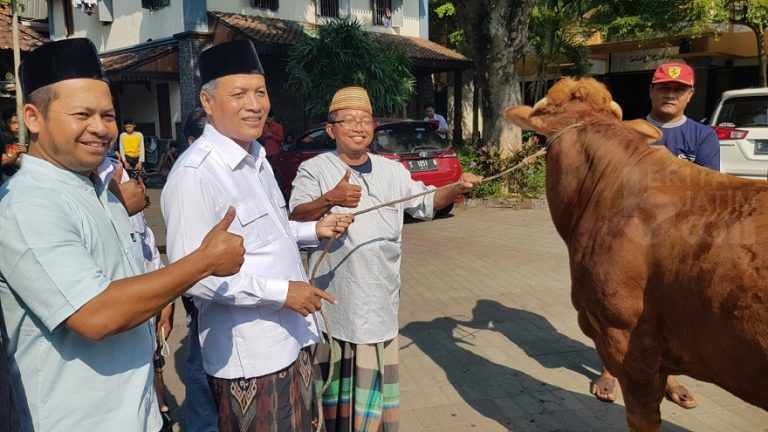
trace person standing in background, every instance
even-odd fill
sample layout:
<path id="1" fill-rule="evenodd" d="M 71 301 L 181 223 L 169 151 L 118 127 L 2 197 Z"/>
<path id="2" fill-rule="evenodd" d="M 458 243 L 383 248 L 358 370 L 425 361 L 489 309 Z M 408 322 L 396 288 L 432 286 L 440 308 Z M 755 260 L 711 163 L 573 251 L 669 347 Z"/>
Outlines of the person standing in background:
<path id="1" fill-rule="evenodd" d="M 426 115 L 424 119 L 425 121 L 429 121 L 437 123 L 437 131 L 438 135 L 445 139 L 447 137 L 448 129 L 448 125 L 445 117 L 441 115 L 436 113 L 433 106 L 427 106 L 425 110 Z"/>
<path id="2" fill-rule="evenodd" d="M 2 159 L 0 162 L 0 181 L 5 178 L 9 177 L 15 173 L 18 169 L 20 159 L 21 155 L 25 150 L 24 146 L 20 144 L 18 139 L 19 127 L 18 117 L 16 111 L 11 111 L 4 114 L 2 126 L 4 130 L 0 130 L 0 152 L 2 152 Z"/>
<path id="3" fill-rule="evenodd" d="M 118 137 L 119 145 L 119 155 L 120 159 L 123 164 L 125 169 L 131 171 L 139 171 L 143 170 L 143 165 L 145 161 L 145 148 L 144 137 L 142 133 L 135 130 L 135 123 L 131 120 L 126 120 L 123 126 L 125 131 Z"/>
<path id="4" fill-rule="evenodd" d="M 284 141 L 284 128 L 275 118 L 273 112 L 270 112 L 265 123 L 263 133 L 260 141 L 264 147 L 268 156 L 281 152 L 281 147 Z"/>

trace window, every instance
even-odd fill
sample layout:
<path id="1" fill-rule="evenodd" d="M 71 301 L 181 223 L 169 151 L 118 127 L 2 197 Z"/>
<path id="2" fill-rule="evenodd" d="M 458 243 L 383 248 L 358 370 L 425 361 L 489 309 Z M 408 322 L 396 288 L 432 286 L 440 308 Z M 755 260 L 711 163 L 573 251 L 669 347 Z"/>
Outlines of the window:
<path id="1" fill-rule="evenodd" d="M 251 0 L 252 7 L 262 9 L 266 9 L 276 11 L 279 9 L 279 0 Z"/>
<path id="2" fill-rule="evenodd" d="M 339 0 L 317 0 L 318 15 L 323 17 L 339 18 Z"/>
<path id="3" fill-rule="evenodd" d="M 335 141 L 328 136 L 324 128 L 322 129 L 315 129 L 299 139 L 297 143 L 297 149 L 301 151 L 333 151 L 336 147 Z"/>
<path id="4" fill-rule="evenodd" d="M 142 0 L 141 3 L 144 9 L 156 10 L 170 5 L 170 0 Z"/>
<path id="5" fill-rule="evenodd" d="M 727 99 L 723 103 L 720 112 L 715 124 L 722 127 L 726 124 L 733 127 L 768 127 L 768 97 L 764 96 L 747 96 Z"/>
<path id="6" fill-rule="evenodd" d="M 449 143 L 437 133 L 435 125 L 430 122 L 402 122 L 398 123 L 387 124 L 377 127 L 373 143 L 373 147 L 376 152 L 402 154 L 425 152 L 440 152 L 448 149 Z"/>
<path id="7" fill-rule="evenodd" d="M 378 25 L 389 27 L 391 26 L 392 12 L 392 0 L 372 0 L 373 24 Z"/>

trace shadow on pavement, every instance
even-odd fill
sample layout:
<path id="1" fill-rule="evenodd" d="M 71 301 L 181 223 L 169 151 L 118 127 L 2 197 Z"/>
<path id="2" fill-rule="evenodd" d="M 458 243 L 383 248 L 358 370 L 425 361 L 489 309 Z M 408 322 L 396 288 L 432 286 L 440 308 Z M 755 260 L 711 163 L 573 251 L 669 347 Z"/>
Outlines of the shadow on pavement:
<path id="1" fill-rule="evenodd" d="M 588 378 L 595 375 L 578 363 L 589 357 L 585 352 L 595 352 L 591 348 L 560 333 L 542 316 L 526 311 L 507 307 L 495 301 L 479 300 L 473 311 L 473 317 L 468 321 L 445 317 L 426 322 L 412 322 L 400 329 L 400 334 L 413 341 L 402 346 L 403 351 L 413 343 L 444 371 L 448 380 L 463 400 L 478 413 L 513 431 L 606 431 L 626 430 L 624 406 L 604 403 L 591 396 L 571 391 L 540 380 L 521 370 L 494 362 L 477 353 L 487 347 L 481 347 L 478 334 L 487 331 L 498 331 L 546 369 L 565 368 L 585 376 L 585 389 L 589 384 Z M 662 430 L 672 432 L 685 432 L 689 430 L 665 421 Z M 599 367 L 598 359 L 594 354 L 590 366 Z"/>

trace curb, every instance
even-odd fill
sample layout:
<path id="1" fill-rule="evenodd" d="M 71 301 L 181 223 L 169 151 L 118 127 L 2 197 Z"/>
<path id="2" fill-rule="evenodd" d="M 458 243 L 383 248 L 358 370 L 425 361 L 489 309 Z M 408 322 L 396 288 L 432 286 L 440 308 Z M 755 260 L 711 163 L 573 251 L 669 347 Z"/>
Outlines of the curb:
<path id="1" fill-rule="evenodd" d="M 535 198 L 513 197 L 505 197 L 503 198 L 466 198 L 464 204 L 464 208 L 475 208 L 479 207 L 492 208 L 530 209 L 544 209 L 548 208 L 546 198 Z"/>

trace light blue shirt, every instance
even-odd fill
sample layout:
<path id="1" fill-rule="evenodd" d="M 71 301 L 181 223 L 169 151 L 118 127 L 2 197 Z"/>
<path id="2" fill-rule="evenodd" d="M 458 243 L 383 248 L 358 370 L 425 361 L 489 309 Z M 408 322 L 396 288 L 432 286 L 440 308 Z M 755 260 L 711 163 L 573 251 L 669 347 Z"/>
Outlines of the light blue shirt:
<path id="1" fill-rule="evenodd" d="M 151 359 L 155 344 L 154 331 L 150 322 L 98 342 L 88 341 L 69 329 L 63 322 L 85 304 L 108 287 L 112 281 L 144 273 L 144 264 L 137 236 L 133 235 L 127 213 L 117 198 L 98 179 L 96 185 L 88 178 L 57 167 L 41 159 L 26 155 L 19 172 L 0 188 L 0 297 L 9 343 L 6 349 L 9 358 L 13 385 L 23 431 L 49 432 L 62 431 L 157 432 L 162 425 L 152 384 Z"/>

